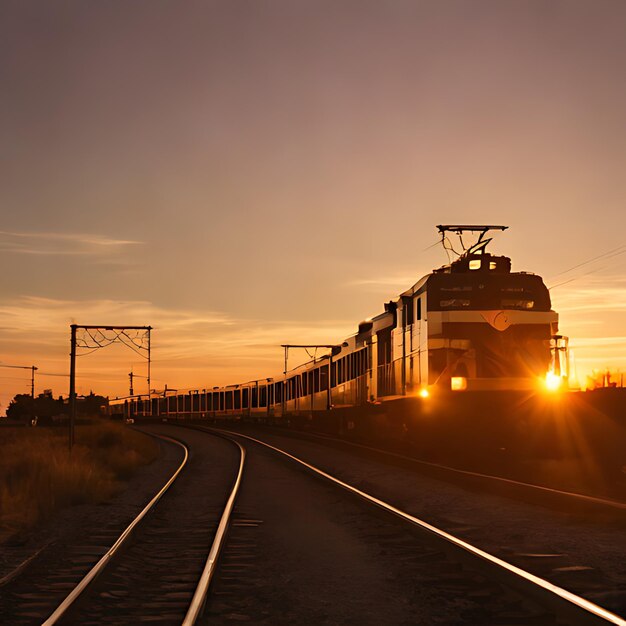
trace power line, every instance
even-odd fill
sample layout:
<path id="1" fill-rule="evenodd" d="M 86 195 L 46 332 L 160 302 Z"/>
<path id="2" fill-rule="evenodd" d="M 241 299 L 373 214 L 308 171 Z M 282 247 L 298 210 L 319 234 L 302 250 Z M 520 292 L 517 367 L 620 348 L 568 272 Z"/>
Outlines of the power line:
<path id="1" fill-rule="evenodd" d="M 612 258 L 620 255 L 626 253 L 626 244 L 623 244 L 613 249 L 608 251 L 577 264 L 550 277 L 550 278 L 554 278 L 559 276 L 570 272 L 583 266 L 598 260 L 606 258 Z"/>

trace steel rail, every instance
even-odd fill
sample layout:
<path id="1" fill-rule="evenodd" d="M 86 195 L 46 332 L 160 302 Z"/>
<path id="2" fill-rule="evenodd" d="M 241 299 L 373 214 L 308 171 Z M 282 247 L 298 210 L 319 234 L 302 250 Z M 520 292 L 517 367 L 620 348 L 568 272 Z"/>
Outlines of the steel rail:
<path id="1" fill-rule="evenodd" d="M 427 461 L 375 447 L 316 433 L 301 433 L 294 430 L 294 434 L 312 438 L 324 440 L 369 451 L 410 462 L 415 465 L 419 465 L 473 478 L 485 479 L 527 489 L 570 498 L 581 501 L 626 511 L 626 502 L 593 496 L 580 493 L 567 491 L 536 484 L 468 470 L 464 470 L 441 464 Z"/>
<path id="2" fill-rule="evenodd" d="M 544 601 L 549 600 L 556 601 L 560 610 L 566 612 L 568 618 L 584 624 L 594 623 L 611 624 L 626 626 L 626 620 L 615 614 L 589 601 L 482 550 L 400 509 L 347 483 L 285 451 L 253 437 L 230 431 L 215 429 L 215 431 L 242 438 L 252 441 L 284 456 L 348 491 L 390 513 L 432 534 L 457 548 L 487 564 L 509 574 L 512 581 L 520 583 L 527 589 L 531 587 L 536 591 L 541 590 Z"/>
<path id="3" fill-rule="evenodd" d="M 201 576 L 182 624 L 182 626 L 193 626 L 202 613 L 210 585 L 217 566 L 217 560 L 224 543 L 228 526 L 242 479 L 246 454 L 245 448 L 237 441 L 229 437 L 218 435 L 236 445 L 240 451 L 240 461 L 238 474 L 220 520 L 217 531 Z"/>
<path id="4" fill-rule="evenodd" d="M 63 617 L 74 603 L 87 588 L 106 567 L 119 549 L 127 540 L 137 526 L 171 486 L 187 463 L 189 456 L 189 450 L 185 444 L 171 437 L 147 433 L 157 438 L 169 441 L 183 448 L 184 452 L 184 457 L 180 465 L 167 482 L 121 534 L 116 541 L 74 588 L 49 617 L 43 622 L 42 626 L 53 626 Z"/>

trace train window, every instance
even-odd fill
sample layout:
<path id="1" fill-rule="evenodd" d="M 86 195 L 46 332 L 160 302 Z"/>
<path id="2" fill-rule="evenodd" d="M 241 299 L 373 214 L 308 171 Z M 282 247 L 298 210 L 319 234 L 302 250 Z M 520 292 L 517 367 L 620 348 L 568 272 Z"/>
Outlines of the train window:
<path id="1" fill-rule="evenodd" d="M 441 300 L 439 305 L 443 308 L 465 308 L 470 306 L 470 300 L 466 299 L 455 298 L 453 299 Z"/>
<path id="2" fill-rule="evenodd" d="M 443 292 L 468 292 L 473 290 L 472 285 L 454 285 L 452 286 L 443 286 L 439 289 Z"/>
<path id="3" fill-rule="evenodd" d="M 413 300 L 409 298 L 407 299 L 403 298 L 405 301 L 403 309 L 403 326 L 405 327 L 413 323 L 414 314 L 413 309 Z"/>
<path id="4" fill-rule="evenodd" d="M 251 401 L 251 408 L 258 408 L 258 389 L 256 386 L 252 388 Z"/>
<path id="5" fill-rule="evenodd" d="M 326 365 L 319 368 L 320 376 L 320 391 L 327 391 L 328 389 L 329 378 L 328 365 Z"/>
<path id="6" fill-rule="evenodd" d="M 233 408 L 233 391 L 230 391 L 225 393 L 225 407 L 227 410 Z"/>
<path id="7" fill-rule="evenodd" d="M 525 299 L 503 299 L 500 306 L 504 309 L 508 308 L 519 309 L 532 309 L 534 306 L 534 301 Z"/>
<path id="8" fill-rule="evenodd" d="M 220 411 L 223 411 L 225 408 L 225 392 L 221 391 L 223 392 L 220 392 Z"/>
<path id="9" fill-rule="evenodd" d="M 320 391 L 320 375 L 319 377 L 320 372 L 319 368 L 317 369 L 316 369 L 312 372 L 313 376 L 313 389 L 314 393 L 316 393 Z"/>
<path id="10" fill-rule="evenodd" d="M 307 386 L 308 380 L 308 376 L 306 372 L 302 374 L 302 395 L 305 396 L 308 394 L 308 384 Z"/>
<path id="11" fill-rule="evenodd" d="M 490 261 L 489 264 L 489 270 L 495 270 L 497 265 L 495 261 Z"/>
<path id="12" fill-rule="evenodd" d="M 333 361 L 331 371 L 331 387 L 336 387 L 337 385 L 337 363 Z"/>
<path id="13" fill-rule="evenodd" d="M 481 260 L 479 259 L 473 259 L 469 261 L 469 269 L 472 270 L 476 270 L 480 269 L 481 265 Z"/>
<path id="14" fill-rule="evenodd" d="M 416 310 L 416 319 L 421 321 L 422 317 L 422 299 L 423 298 L 419 297 L 416 300 L 416 305 L 417 303 Z"/>
<path id="15" fill-rule="evenodd" d="M 282 395 L 283 383 L 281 382 L 277 382 L 279 383 L 275 383 L 275 400 L 276 404 L 281 403 L 282 403 Z"/>
<path id="16" fill-rule="evenodd" d="M 249 408 L 249 389 L 245 387 L 242 391 L 242 408 Z"/>
<path id="17" fill-rule="evenodd" d="M 265 385 L 261 386 L 260 385 L 259 394 L 260 398 L 259 405 L 261 407 L 266 407 L 267 405 L 267 389 Z"/>
<path id="18" fill-rule="evenodd" d="M 238 389 L 234 391 L 234 408 L 237 409 L 241 409 L 241 390 Z"/>

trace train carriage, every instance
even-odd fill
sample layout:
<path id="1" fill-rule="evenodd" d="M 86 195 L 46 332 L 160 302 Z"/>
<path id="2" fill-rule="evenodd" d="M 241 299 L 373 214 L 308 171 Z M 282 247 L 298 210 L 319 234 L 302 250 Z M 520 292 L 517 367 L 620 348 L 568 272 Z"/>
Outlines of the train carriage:
<path id="1" fill-rule="evenodd" d="M 505 230 L 504 226 L 438 226 L 443 241 L 453 232 L 461 237 L 467 232 L 479 233 L 477 244 L 463 250 L 457 259 L 425 276 L 397 298 L 385 304 L 383 313 L 360 323 L 356 333 L 339 345 L 329 347 L 329 354 L 304 364 L 280 376 L 209 390 L 197 390 L 156 399 L 134 398 L 125 400 L 124 416 L 218 418 L 249 417 L 262 420 L 281 421 L 295 415 L 309 415 L 385 402 L 401 398 L 428 394 L 429 390 L 464 391 L 525 390 L 534 388 L 554 369 L 559 380 L 567 377 L 566 347 L 558 334 L 558 314 L 552 310 L 549 292 L 540 276 L 525 272 L 512 272 L 510 258 L 488 254 L 486 234 L 492 230 Z"/>

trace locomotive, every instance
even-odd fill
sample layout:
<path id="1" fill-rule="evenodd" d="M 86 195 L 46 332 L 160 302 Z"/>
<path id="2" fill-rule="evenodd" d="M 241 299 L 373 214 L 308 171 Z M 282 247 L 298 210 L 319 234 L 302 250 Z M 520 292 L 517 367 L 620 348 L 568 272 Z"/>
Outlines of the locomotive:
<path id="1" fill-rule="evenodd" d="M 254 417 L 279 422 L 298 416 L 308 418 L 334 411 L 359 408 L 410 398 L 427 399 L 432 393 L 449 392 L 531 391 L 547 379 L 557 386 L 567 379 L 567 340 L 558 334 L 558 314 L 552 310 L 549 291 L 540 276 L 527 272 L 512 272 L 510 257 L 494 255 L 486 251 L 489 232 L 506 230 L 506 226 L 482 225 L 438 225 L 445 250 L 453 250 L 449 237 L 458 236 L 462 249 L 455 259 L 426 275 L 396 298 L 386 303 L 381 313 L 360 323 L 355 333 L 340 344 L 324 346 L 328 353 L 291 370 L 287 369 L 287 352 L 292 346 L 285 346 L 285 370 L 283 375 L 224 387 L 179 393 L 171 391 L 149 397 L 133 397 L 111 402 L 112 411 L 130 419 L 141 416 L 166 418 L 170 416 L 195 418 Z M 466 248 L 463 239 L 467 232 L 478 236 L 477 242 Z"/>

